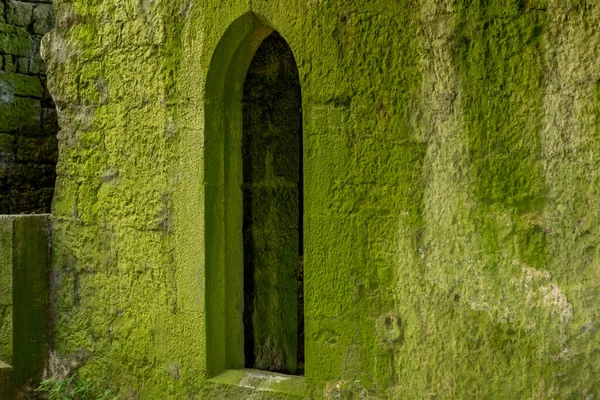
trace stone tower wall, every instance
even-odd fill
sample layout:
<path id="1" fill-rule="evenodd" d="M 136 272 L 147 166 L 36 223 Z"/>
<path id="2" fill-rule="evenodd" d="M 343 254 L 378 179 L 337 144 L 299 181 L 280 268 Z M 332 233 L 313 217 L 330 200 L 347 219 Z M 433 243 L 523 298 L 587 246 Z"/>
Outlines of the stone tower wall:
<path id="1" fill-rule="evenodd" d="M 40 55 L 40 42 L 43 35 L 54 27 L 54 19 L 51 0 L 29 1 L 1 0 L 0 5 L 0 214 L 39 213 L 49 212 L 54 191 L 55 173 L 55 166 L 57 159 L 57 123 L 55 106 L 46 88 L 46 70 Z"/>

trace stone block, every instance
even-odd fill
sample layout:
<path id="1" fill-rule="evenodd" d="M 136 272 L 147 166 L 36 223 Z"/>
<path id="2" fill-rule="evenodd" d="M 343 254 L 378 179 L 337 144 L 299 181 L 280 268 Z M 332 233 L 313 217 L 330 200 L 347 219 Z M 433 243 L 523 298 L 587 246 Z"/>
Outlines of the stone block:
<path id="1" fill-rule="evenodd" d="M 33 32 L 37 34 L 42 35 L 50 31 L 54 26 L 55 21 L 54 18 L 54 14 L 52 8 L 52 4 L 38 4 L 33 10 Z"/>
<path id="2" fill-rule="evenodd" d="M 6 95 L 0 95 L 0 132 L 4 133 L 17 132 L 28 133 L 34 135 L 39 133 L 41 120 L 41 105 L 39 100 L 30 98 L 14 97 L 10 98 Z"/>
<path id="3" fill-rule="evenodd" d="M 24 56 L 30 56 L 33 52 L 35 41 L 29 34 L 25 28 L 4 23 L 0 23 L 0 53 Z"/>
<path id="4" fill-rule="evenodd" d="M 37 74 L 42 72 L 43 63 L 41 56 L 38 51 L 33 57 L 32 55 L 29 68 L 29 73 L 32 74 Z M 43 73 L 45 73 L 44 69 Z"/>
<path id="5" fill-rule="evenodd" d="M 18 212 L 21 210 L 27 210 L 27 212 L 39 213 L 48 212 L 51 203 L 54 190 L 53 187 L 42 187 L 44 188 L 34 189 L 27 188 L 27 190 L 16 191 L 16 190 L 11 193 L 11 198 L 12 202 L 11 206 L 14 213 Z"/>
<path id="6" fill-rule="evenodd" d="M 43 108 L 42 113 L 42 130 L 45 135 L 50 135 L 55 136 L 58 132 L 58 128 L 57 113 L 55 108 Z"/>
<path id="7" fill-rule="evenodd" d="M 53 187 L 55 179 L 55 169 L 54 165 L 46 164 L 41 164 L 28 162 L 14 164 L 9 171 L 9 182 L 12 188 L 25 188 L 27 189 L 45 187 Z"/>
<path id="8" fill-rule="evenodd" d="M 13 400 L 14 398 L 13 388 L 12 381 L 12 367 L 4 362 L 0 361 L 0 400 Z"/>
<path id="9" fill-rule="evenodd" d="M 2 193 L 1 195 L 0 193 L 0 213 L 9 213 L 12 208 L 12 199 L 10 195 L 11 194 L 6 194 Z M 2 169 L 1 167 L 0 170 Z"/>
<path id="10" fill-rule="evenodd" d="M 4 12 L 5 10 L 4 3 L 2 2 L 0 2 L 0 22 L 5 22 Z"/>
<path id="11" fill-rule="evenodd" d="M 12 309 L 12 295 L 8 304 L 4 305 L 0 304 L 0 359 L 9 361 L 12 360 L 12 318 L 13 314 Z M 0 282 L 2 290 L 7 294 L 12 294 L 12 291 L 7 290 L 9 286 L 5 286 L 4 282 Z M 5 277 L 9 279 L 8 284 L 12 286 L 12 271 L 11 274 Z M 6 271 L 2 271 L 3 275 Z"/>
<path id="12" fill-rule="evenodd" d="M 8 134 L 0 134 L 0 153 L 12 153 L 14 149 L 15 137 L 14 135 Z"/>
<path id="13" fill-rule="evenodd" d="M 3 57 L 2 55 L 3 61 L 3 71 L 10 72 L 16 72 L 16 64 L 14 61 L 14 56 L 10 55 L 4 55 Z"/>
<path id="14" fill-rule="evenodd" d="M 32 60 L 28 57 L 18 57 L 17 60 L 17 72 L 21 74 L 28 74 L 29 72 L 29 68 L 30 60 Z"/>
<path id="15" fill-rule="evenodd" d="M 42 86 L 44 89 L 43 94 L 42 96 L 44 100 L 51 101 L 52 99 L 52 97 L 50 93 L 47 88 L 47 76 L 42 74 L 41 73 L 38 77 Z"/>
<path id="16" fill-rule="evenodd" d="M 31 76 L 20 74 L 3 71 L 0 71 L 0 87 L 8 87 L 16 95 L 29 97 L 42 98 L 44 94 L 44 88 L 39 78 L 35 76 Z"/>
<path id="17" fill-rule="evenodd" d="M 7 4 L 6 15 L 6 19 L 7 23 L 12 24 L 18 26 L 26 27 L 30 25 L 32 21 L 33 10 L 34 6 L 33 4 L 19 1 L 8 0 Z"/>
<path id="18" fill-rule="evenodd" d="M 16 144 L 16 157 L 18 161 L 31 161 L 41 163 L 56 163 L 58 154 L 58 148 L 57 139 L 53 137 L 35 138 L 18 137 Z"/>
<path id="19" fill-rule="evenodd" d="M 0 220 L 0 308 L 0 338 L 0 360 L 7 362 L 12 363 L 13 351 L 12 321 L 13 293 L 13 280 L 12 257 L 12 230 L 10 224 L 4 224 Z"/>

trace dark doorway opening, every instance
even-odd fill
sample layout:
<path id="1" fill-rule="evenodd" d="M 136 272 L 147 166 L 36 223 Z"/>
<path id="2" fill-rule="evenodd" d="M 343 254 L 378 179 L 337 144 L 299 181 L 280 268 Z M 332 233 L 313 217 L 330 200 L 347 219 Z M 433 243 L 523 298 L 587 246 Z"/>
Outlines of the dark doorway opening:
<path id="1" fill-rule="evenodd" d="M 277 32 L 273 32 L 262 43 L 254 55 L 246 76 L 243 92 L 243 133 L 242 138 L 243 184 L 244 302 L 245 367 L 290 374 L 303 374 L 304 368 L 303 257 L 303 196 L 301 91 L 297 67 L 290 47 Z"/>

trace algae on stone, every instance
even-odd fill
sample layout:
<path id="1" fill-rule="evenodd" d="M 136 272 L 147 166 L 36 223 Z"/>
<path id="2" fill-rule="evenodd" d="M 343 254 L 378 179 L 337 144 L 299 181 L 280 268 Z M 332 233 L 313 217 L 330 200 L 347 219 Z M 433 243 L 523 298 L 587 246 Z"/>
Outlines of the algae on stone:
<path id="1" fill-rule="evenodd" d="M 262 40 L 275 30 L 287 41 L 296 60 L 302 93 L 304 186 L 305 396 L 309 398 L 369 397 L 414 398 L 581 398 L 598 396 L 598 273 L 597 178 L 598 98 L 597 27 L 600 7 L 588 1 L 421 0 L 329 1 L 238 0 L 197 2 L 181 0 L 148 2 L 76 0 L 56 3 L 57 27 L 46 40 L 50 90 L 60 107 L 60 155 L 55 199 L 54 272 L 56 277 L 55 368 L 74 366 L 84 378 L 108 381 L 117 392 L 142 398 L 280 398 L 285 396 L 209 379 L 244 367 L 242 222 L 240 181 L 234 171 L 241 167 L 242 96 L 245 71 Z"/>

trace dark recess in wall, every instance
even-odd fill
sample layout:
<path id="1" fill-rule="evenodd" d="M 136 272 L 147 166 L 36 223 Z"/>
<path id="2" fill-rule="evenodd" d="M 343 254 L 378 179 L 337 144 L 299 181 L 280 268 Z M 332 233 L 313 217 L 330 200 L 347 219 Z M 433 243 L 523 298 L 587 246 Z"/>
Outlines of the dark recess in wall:
<path id="1" fill-rule="evenodd" d="M 276 32 L 266 38 L 255 54 L 246 76 L 243 97 L 243 195 L 244 211 L 243 226 L 244 248 L 244 314 L 246 367 L 293 374 L 302 374 L 304 361 L 303 308 L 302 177 L 302 130 L 301 97 L 298 72 L 292 52 L 285 40 Z"/>

